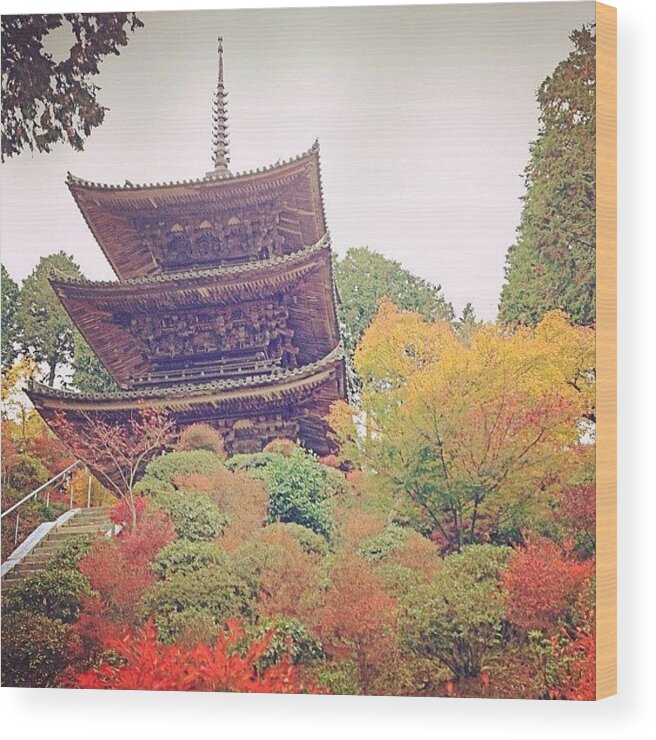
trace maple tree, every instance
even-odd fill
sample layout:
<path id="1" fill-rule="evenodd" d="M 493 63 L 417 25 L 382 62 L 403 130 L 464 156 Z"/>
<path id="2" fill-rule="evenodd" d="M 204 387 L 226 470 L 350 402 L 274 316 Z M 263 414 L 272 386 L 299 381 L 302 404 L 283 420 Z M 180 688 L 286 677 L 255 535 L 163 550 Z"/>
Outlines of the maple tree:
<path id="1" fill-rule="evenodd" d="M 342 457 L 356 460 L 376 471 L 387 485 L 419 507 L 426 529 L 440 539 L 445 550 L 451 550 L 517 529 L 537 495 L 555 485 L 578 460 L 571 450 L 580 442 L 582 423 L 594 413 L 594 331 L 570 326 L 562 312 L 551 313 L 533 330 L 523 328 L 510 332 L 489 324 L 473 331 L 465 343 L 446 322 L 429 323 L 419 314 L 400 310 L 389 301 L 381 301 L 378 314 L 366 332 L 354 358 L 363 383 L 360 412 L 343 402 L 334 403 L 329 421 L 342 448 Z"/>
<path id="2" fill-rule="evenodd" d="M 50 424 L 60 438 L 65 440 L 75 456 L 91 468 L 106 488 L 120 499 L 125 501 L 131 513 L 133 525 L 137 520 L 135 505 L 135 486 L 147 462 L 158 452 L 171 445 L 175 436 L 175 424 L 166 413 L 145 407 L 128 413 L 122 423 L 107 423 L 100 414 L 82 411 L 75 423 L 60 412 L 51 419 Z"/>

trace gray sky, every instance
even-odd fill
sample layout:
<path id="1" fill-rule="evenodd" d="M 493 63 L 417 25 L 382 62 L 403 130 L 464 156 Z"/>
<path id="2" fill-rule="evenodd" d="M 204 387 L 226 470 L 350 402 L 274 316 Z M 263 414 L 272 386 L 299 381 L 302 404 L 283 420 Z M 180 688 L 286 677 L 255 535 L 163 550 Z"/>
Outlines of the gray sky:
<path id="1" fill-rule="evenodd" d="M 114 276 L 64 185 L 67 170 L 87 179 L 111 183 L 164 181 L 200 177 L 211 167 L 211 100 L 216 81 L 216 36 L 224 35 L 233 171 L 260 167 L 303 152 L 319 137 L 327 218 L 336 251 L 342 253 L 352 246 L 368 245 L 439 285 L 458 311 L 471 300 L 480 318 L 494 319 L 503 277 L 504 259 L 519 220 L 523 187 L 521 174 L 528 158 L 528 145 L 537 133 L 536 88 L 570 50 L 569 31 L 594 20 L 594 2 L 143 13 L 145 28 L 139 29 L 118 57 L 107 58 L 98 79 L 101 102 L 111 110 L 79 154 L 62 145 L 49 154 L 24 153 L 2 164 L 1 259 L 16 280 L 26 277 L 41 256 L 62 249 L 73 254 L 87 276 L 98 280 Z M 66 49 L 69 39 L 61 32 L 48 43 L 56 56 Z"/>

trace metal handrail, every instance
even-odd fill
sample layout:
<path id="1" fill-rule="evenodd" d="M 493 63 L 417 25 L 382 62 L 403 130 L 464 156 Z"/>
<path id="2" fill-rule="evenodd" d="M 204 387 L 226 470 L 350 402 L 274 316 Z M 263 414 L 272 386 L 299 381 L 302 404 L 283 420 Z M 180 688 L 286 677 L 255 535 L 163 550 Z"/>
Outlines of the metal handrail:
<path id="1" fill-rule="evenodd" d="M 27 501 L 36 496 L 43 490 L 52 484 L 60 478 L 62 478 L 79 465 L 86 467 L 84 463 L 80 460 L 76 460 L 75 462 L 46 482 L 14 504 L 5 511 L 0 514 L 0 520 L 15 510 Z"/>

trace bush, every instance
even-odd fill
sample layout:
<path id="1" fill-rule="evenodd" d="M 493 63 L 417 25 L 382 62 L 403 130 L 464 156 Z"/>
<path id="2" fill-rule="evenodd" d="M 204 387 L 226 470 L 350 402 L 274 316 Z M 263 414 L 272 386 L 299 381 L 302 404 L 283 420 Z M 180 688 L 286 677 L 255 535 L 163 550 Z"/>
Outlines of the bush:
<path id="1" fill-rule="evenodd" d="M 112 621 L 134 624 L 137 620 L 137 606 L 143 594 L 155 581 L 155 576 L 150 566 L 151 562 L 164 547 L 174 540 L 176 535 L 172 522 L 163 512 L 155 511 L 146 514 L 135 529 L 123 531 L 118 537 L 109 540 L 104 538 L 95 541 L 90 551 L 79 563 L 79 569 L 89 580 L 91 587 L 97 592 L 103 607 L 103 615 Z"/>
<path id="2" fill-rule="evenodd" d="M 258 669 L 257 661 L 268 646 L 266 640 L 252 644 L 241 657 L 234 651 L 245 633 L 238 623 L 231 622 L 226 633 L 217 634 L 215 647 L 199 644 L 187 647 L 178 645 L 168 646 L 158 641 L 157 630 L 149 623 L 141 633 L 130 631 L 121 639 L 109 639 L 106 645 L 120 655 L 119 666 L 105 662 L 92 671 L 71 676 L 70 685 L 80 688 L 113 689 L 220 691 L 229 692 L 284 693 L 321 692 L 317 686 L 302 679 L 298 670 L 288 659 L 263 671 Z"/>
<path id="3" fill-rule="evenodd" d="M 379 561 L 385 559 L 394 552 L 400 549 L 405 542 L 408 536 L 408 532 L 403 528 L 395 525 L 390 525 L 382 533 L 368 538 L 361 544 L 359 552 L 362 556 L 371 561 Z"/>
<path id="4" fill-rule="evenodd" d="M 89 581 L 80 572 L 73 570 L 55 571 L 47 569 L 39 573 L 23 580 L 3 595 L 4 613 L 23 612 L 29 612 L 34 615 L 39 615 L 66 623 L 70 623 L 76 620 L 81 610 L 81 596 L 90 593 Z"/>
<path id="5" fill-rule="evenodd" d="M 324 659 L 325 655 L 321 643 L 302 622 L 295 618 L 281 617 L 280 618 L 262 621 L 258 625 L 247 630 L 248 642 L 258 642 L 271 632 L 268 647 L 257 663 L 263 669 L 280 662 L 288 655 L 294 665 L 302 664 L 307 665 L 314 661 Z M 242 653 L 245 646 L 242 646 Z"/>
<path id="6" fill-rule="evenodd" d="M 76 570 L 78 563 L 90 550 L 94 539 L 93 535 L 78 535 L 70 538 L 63 543 L 57 550 L 47 565 L 47 569 L 57 573 L 66 570 Z"/>
<path id="7" fill-rule="evenodd" d="M 222 460 L 226 459 L 226 454 L 223 437 L 215 428 L 203 423 L 197 423 L 190 426 L 185 429 L 180 436 L 177 446 L 177 450 L 182 451 L 187 451 L 206 450 L 216 455 Z"/>
<path id="8" fill-rule="evenodd" d="M 246 453 L 234 455 L 226 461 L 225 465 L 232 471 L 247 470 L 253 470 L 265 467 L 277 459 L 277 455 L 273 453 L 263 453 Z"/>
<path id="9" fill-rule="evenodd" d="M 331 504 L 331 496 L 339 490 L 339 484 L 335 479 L 333 470 L 319 464 L 312 455 L 299 449 L 287 457 L 278 456 L 257 474 L 261 476 L 267 487 L 269 495 L 268 514 L 268 522 L 292 522 L 306 527 L 328 538 L 333 527 Z"/>
<path id="10" fill-rule="evenodd" d="M 211 566 L 196 571 L 179 573 L 152 586 L 142 599 L 140 610 L 143 617 L 153 617 L 161 640 L 168 643 L 174 642 L 185 630 L 190 622 L 203 618 L 210 619 L 217 629 L 230 619 L 250 619 L 253 615 L 254 602 L 256 593 L 252 583 L 236 573 L 229 567 L 221 568 Z"/>
<path id="11" fill-rule="evenodd" d="M 161 578 L 167 578 L 177 574 L 190 573 L 210 566 L 225 565 L 226 556 L 217 544 L 211 542 L 199 541 L 194 542 L 182 539 L 166 546 L 158 555 L 152 565 L 153 571 Z"/>
<path id="12" fill-rule="evenodd" d="M 296 540 L 300 545 L 303 551 L 312 555 L 324 556 L 328 554 L 329 550 L 328 544 L 325 538 L 307 527 L 291 522 L 287 523 L 277 523 L 271 524 L 264 528 L 263 532 L 285 532 Z"/>
<path id="13" fill-rule="evenodd" d="M 509 548 L 490 545 L 469 545 L 460 552 L 446 557 L 432 584 L 414 589 L 402 602 L 401 631 L 406 647 L 423 657 L 438 660 L 452 671 L 457 679 L 478 678 L 485 661 L 500 645 L 505 614 L 505 598 L 499 586 L 499 581 L 506 567 L 510 552 Z"/>
<path id="14" fill-rule="evenodd" d="M 147 465 L 144 477 L 138 486 L 157 490 L 157 482 L 176 486 L 178 479 L 194 474 L 210 475 L 214 472 L 223 468 L 223 463 L 217 455 L 205 449 L 188 451 L 176 451 L 164 454 L 155 458 Z"/>
<path id="15" fill-rule="evenodd" d="M 68 625 L 60 620 L 26 611 L 17 611 L 3 614 L 2 631 L 2 685 L 17 687 L 47 687 L 54 686 L 57 675 L 67 666 L 67 653 L 66 646 L 69 629 Z"/>
<path id="16" fill-rule="evenodd" d="M 231 555 L 236 570 L 259 590 L 258 613 L 267 617 L 290 616 L 306 621 L 316 607 L 319 592 L 318 569 L 318 557 L 303 550 L 298 539 L 286 530 L 286 526 L 271 526 L 262 529 L 258 532 Z"/>
<path id="17" fill-rule="evenodd" d="M 225 516 L 206 494 L 199 492 L 182 493 L 173 491 L 156 495 L 153 501 L 153 506 L 171 517 L 178 537 L 190 541 L 211 540 L 216 538 L 227 524 L 227 520 Z"/>
<path id="18" fill-rule="evenodd" d="M 284 456 L 289 456 L 299 450 L 299 445 L 290 439 L 286 438 L 276 438 L 271 441 L 263 448 L 263 452 L 277 454 Z"/>

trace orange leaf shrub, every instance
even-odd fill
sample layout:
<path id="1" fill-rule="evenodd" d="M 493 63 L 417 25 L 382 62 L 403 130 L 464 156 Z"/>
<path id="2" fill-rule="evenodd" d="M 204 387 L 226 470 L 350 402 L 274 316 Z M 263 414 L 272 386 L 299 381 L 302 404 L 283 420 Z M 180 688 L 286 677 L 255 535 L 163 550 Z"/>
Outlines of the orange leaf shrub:
<path id="1" fill-rule="evenodd" d="M 299 446 L 292 440 L 285 438 L 276 438 L 269 442 L 263 449 L 263 453 L 276 453 L 285 456 L 289 456 L 295 451 L 299 449 Z"/>
<path id="2" fill-rule="evenodd" d="M 201 423 L 197 423 L 186 427 L 180 435 L 176 448 L 180 451 L 205 450 L 212 452 L 222 459 L 226 459 L 227 455 L 223 437 L 219 432 L 208 424 Z"/>
<path id="3" fill-rule="evenodd" d="M 88 579 L 92 588 L 98 592 L 100 599 L 112 620 L 118 622 L 135 623 L 137 619 L 137 605 L 144 593 L 156 580 L 154 572 L 150 569 L 150 562 L 161 549 L 176 538 L 175 530 L 169 517 L 158 511 L 144 515 L 137 527 L 123 532 L 112 540 L 103 539 L 95 542 L 87 555 L 79 561 L 78 568 Z"/>
<path id="4" fill-rule="evenodd" d="M 267 494 L 264 484 L 245 471 L 231 471 L 226 468 L 215 472 L 208 476 L 197 474 L 188 476 L 179 482 L 182 490 L 197 490 L 208 494 L 228 518 L 230 524 L 224 529 L 222 541 L 225 549 L 233 549 L 262 527 L 266 518 L 267 504 Z"/>
<path id="5" fill-rule="evenodd" d="M 379 663 L 396 644 L 395 632 L 397 611 L 397 602 L 385 592 L 382 581 L 362 558 L 353 556 L 338 563 L 332 574 L 332 586 L 327 593 L 323 605 L 314 615 L 314 627 L 328 653 L 333 657 L 350 659 L 356 664 L 363 693 L 368 693 Z"/>

